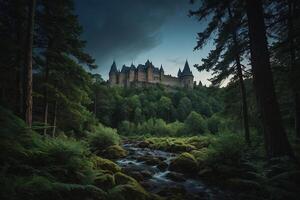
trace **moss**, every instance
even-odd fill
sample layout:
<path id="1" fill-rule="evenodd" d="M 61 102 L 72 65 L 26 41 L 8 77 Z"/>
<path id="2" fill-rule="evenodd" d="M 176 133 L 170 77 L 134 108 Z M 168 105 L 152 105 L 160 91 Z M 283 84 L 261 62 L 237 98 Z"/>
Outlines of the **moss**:
<path id="1" fill-rule="evenodd" d="M 112 172 L 112 173 L 116 173 L 121 171 L 121 167 L 118 166 L 118 165 L 111 161 L 107 159 L 102 158 L 97 156 L 94 156 L 92 159 L 92 160 L 94 164 L 94 168 L 104 170 L 104 172 L 105 174 L 105 171 Z"/>
<path id="2" fill-rule="evenodd" d="M 114 175 L 115 181 L 117 185 L 128 184 L 133 183 L 131 184 L 135 184 L 136 180 L 133 178 L 120 172 L 119 172 Z"/>
<path id="3" fill-rule="evenodd" d="M 119 185 L 115 187 L 111 190 L 109 192 L 109 200 L 148 200 L 148 199 L 150 200 L 150 198 L 149 194 L 139 187 L 137 187 L 134 185 L 128 184 L 124 184 L 126 185 Z"/>
<path id="4" fill-rule="evenodd" d="M 169 168 L 170 170 L 185 173 L 193 173 L 198 171 L 198 165 L 197 161 L 193 155 L 189 153 L 186 152 L 181 154 L 178 157 L 171 161 Z"/>
<path id="5" fill-rule="evenodd" d="M 109 174 L 104 174 L 100 176 L 95 180 L 95 185 L 103 190 L 108 190 L 112 188 L 116 185 L 115 183 L 114 176 Z"/>
<path id="6" fill-rule="evenodd" d="M 133 178 L 120 172 L 119 172 L 114 175 L 115 182 L 117 186 L 112 189 L 109 193 L 110 199 L 127 200 L 145 200 L 149 199 L 150 196 L 149 195 L 139 183 Z"/>
<path id="7" fill-rule="evenodd" d="M 203 148 L 200 150 L 194 150 L 190 152 L 195 158 L 197 161 L 199 166 L 203 166 L 209 157 L 210 155 L 210 150 L 207 148 Z"/>
<path id="8" fill-rule="evenodd" d="M 113 145 L 111 146 L 110 146 L 104 150 L 103 155 L 105 157 L 111 159 L 116 159 L 124 157 L 128 156 L 126 155 L 129 153 L 120 146 L 118 145 Z"/>

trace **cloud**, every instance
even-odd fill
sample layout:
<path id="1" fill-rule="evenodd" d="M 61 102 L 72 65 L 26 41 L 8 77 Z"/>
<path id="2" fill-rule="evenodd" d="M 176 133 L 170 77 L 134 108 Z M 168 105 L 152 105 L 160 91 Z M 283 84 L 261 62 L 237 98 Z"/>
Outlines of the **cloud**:
<path id="1" fill-rule="evenodd" d="M 100 68 L 115 59 L 124 61 L 133 60 L 140 54 L 155 47 L 161 43 L 161 38 L 160 29 L 166 20 L 168 16 L 174 15 L 178 6 L 184 3 L 186 4 L 186 0 L 101 0 L 75 0 L 75 5 L 76 11 L 79 15 L 79 19 L 84 29 L 84 37 L 87 41 L 87 51 L 91 53 L 96 60 Z"/>

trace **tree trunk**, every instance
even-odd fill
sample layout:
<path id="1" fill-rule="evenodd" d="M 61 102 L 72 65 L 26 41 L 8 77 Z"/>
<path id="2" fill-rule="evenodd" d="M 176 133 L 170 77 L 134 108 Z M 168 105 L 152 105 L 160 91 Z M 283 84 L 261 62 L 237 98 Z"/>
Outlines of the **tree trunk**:
<path id="1" fill-rule="evenodd" d="M 234 28 L 232 34 L 234 46 L 236 52 L 235 53 L 235 60 L 236 64 L 237 74 L 239 81 L 240 88 L 242 99 L 242 104 L 243 120 L 245 139 L 246 143 L 249 145 L 251 144 L 250 137 L 249 125 L 248 120 L 248 107 L 247 102 L 246 91 L 244 83 L 243 76 L 242 67 L 240 61 L 240 55 L 238 42 L 237 35 L 237 34 Z M 233 19 L 233 17 L 231 12 L 230 5 L 228 7 L 228 13 L 231 20 Z"/>
<path id="2" fill-rule="evenodd" d="M 300 141 L 300 97 L 299 92 L 296 85 L 297 85 L 297 69 L 296 58 L 295 43 L 294 39 L 295 35 L 294 30 L 294 22 L 293 22 L 295 15 L 295 10 L 296 4 L 295 0 L 288 0 L 288 33 L 289 49 L 291 65 L 290 66 L 290 78 L 292 89 L 294 105 L 294 117 L 295 127 L 296 139 Z"/>
<path id="3" fill-rule="evenodd" d="M 265 141 L 265 145 L 268 158 L 287 155 L 292 157 L 293 155 L 291 148 L 285 131 L 283 127 L 279 108 L 275 93 L 273 79 L 271 70 L 269 53 L 268 48 L 264 21 L 262 4 L 261 0 L 246 0 L 246 4 L 249 30 L 251 59 L 253 75 L 254 86 L 258 102 L 258 106 L 260 110 L 261 114 L 264 131 Z"/>
<path id="4" fill-rule="evenodd" d="M 48 87 L 47 83 L 48 85 L 49 71 L 49 57 L 47 54 L 45 69 L 45 77 L 44 82 L 45 86 L 44 91 L 44 124 L 45 126 L 44 131 L 44 135 L 48 134 L 47 133 L 48 125 L 47 126 L 48 122 L 48 104 L 49 106 L 48 101 Z"/>
<path id="5" fill-rule="evenodd" d="M 24 75 L 24 70 L 23 55 L 23 48 L 24 48 L 23 44 L 22 27 L 23 29 L 22 16 L 22 8 L 19 1 L 17 1 L 16 10 L 17 36 L 16 41 L 19 46 L 16 53 L 16 69 L 17 67 L 16 74 L 16 113 L 20 116 L 24 116 L 23 105 L 24 101 L 23 97 L 24 97 L 23 91 L 23 87 L 24 79 L 23 81 Z"/>
<path id="6" fill-rule="evenodd" d="M 55 137 L 56 130 L 57 116 L 57 100 L 55 100 L 54 107 L 53 123 L 52 137 Z"/>
<path id="7" fill-rule="evenodd" d="M 32 125 L 32 54 L 33 42 L 34 26 L 34 22 L 35 8 L 36 0 L 31 0 L 29 1 L 28 20 L 28 24 L 27 37 L 26 42 L 27 42 L 26 46 L 26 50 L 27 56 L 26 54 L 26 59 L 25 84 L 26 82 L 25 87 L 26 88 L 25 95 L 25 120 L 28 126 L 31 127 Z"/>

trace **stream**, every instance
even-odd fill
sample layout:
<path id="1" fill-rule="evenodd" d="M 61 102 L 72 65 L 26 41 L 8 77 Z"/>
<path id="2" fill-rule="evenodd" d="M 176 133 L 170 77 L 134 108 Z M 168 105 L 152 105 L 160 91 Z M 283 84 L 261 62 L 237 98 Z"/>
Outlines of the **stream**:
<path id="1" fill-rule="evenodd" d="M 175 194 L 180 195 L 183 199 L 194 200 L 228 200 L 232 199 L 231 195 L 227 192 L 221 190 L 216 187 L 209 186 L 196 176 L 193 177 L 174 172 L 167 170 L 171 160 L 175 158 L 178 154 L 146 148 L 140 148 L 137 142 L 127 142 L 122 145 L 129 153 L 127 157 L 115 161 L 123 168 L 124 172 L 135 178 L 146 190 L 164 197 L 170 197 Z"/>

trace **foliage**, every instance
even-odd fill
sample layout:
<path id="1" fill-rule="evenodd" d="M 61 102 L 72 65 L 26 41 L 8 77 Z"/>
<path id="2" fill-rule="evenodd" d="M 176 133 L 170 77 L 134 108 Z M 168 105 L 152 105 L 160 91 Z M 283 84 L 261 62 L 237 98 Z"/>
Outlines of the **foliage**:
<path id="1" fill-rule="evenodd" d="M 203 117 L 199 114 L 193 111 L 189 115 L 186 119 L 185 122 L 185 131 L 188 133 L 185 133 L 191 135 L 204 134 L 207 130 L 207 126 L 206 122 Z"/>
<path id="2" fill-rule="evenodd" d="M 106 148 L 112 145 L 119 144 L 120 140 L 119 135 L 118 135 L 116 130 L 105 126 L 101 124 L 96 125 L 98 126 L 94 126 L 90 133 L 88 133 L 87 138 L 87 140 L 93 152 L 100 152 L 104 150 Z"/>

